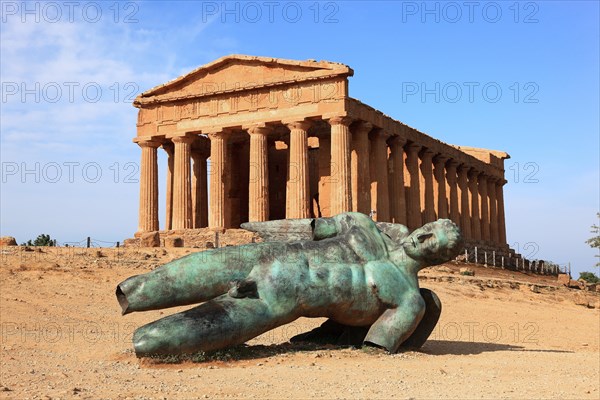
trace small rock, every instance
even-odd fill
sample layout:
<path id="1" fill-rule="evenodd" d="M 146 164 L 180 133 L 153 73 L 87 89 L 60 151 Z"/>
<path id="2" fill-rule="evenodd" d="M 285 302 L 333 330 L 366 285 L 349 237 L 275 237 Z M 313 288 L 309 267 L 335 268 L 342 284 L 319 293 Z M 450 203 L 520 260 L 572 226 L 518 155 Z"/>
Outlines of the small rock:
<path id="1" fill-rule="evenodd" d="M 584 307 L 589 307 L 588 299 L 583 295 L 580 293 L 576 293 L 574 297 L 574 303 L 577 305 L 586 306 Z"/>
<path id="2" fill-rule="evenodd" d="M 535 285 L 531 285 L 530 287 L 530 291 L 531 291 L 535 293 L 540 293 L 540 289 L 539 286 Z"/>
<path id="3" fill-rule="evenodd" d="M 473 269 L 466 267 L 460 268 L 460 272 L 459 270 L 460 275 L 473 276 L 475 275 L 475 271 Z"/>

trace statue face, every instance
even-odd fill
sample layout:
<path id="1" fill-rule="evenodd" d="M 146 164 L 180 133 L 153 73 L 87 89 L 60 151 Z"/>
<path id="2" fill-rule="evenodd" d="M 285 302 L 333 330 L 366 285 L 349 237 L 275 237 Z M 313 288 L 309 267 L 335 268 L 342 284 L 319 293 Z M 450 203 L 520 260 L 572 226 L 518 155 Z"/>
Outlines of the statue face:
<path id="1" fill-rule="evenodd" d="M 403 246 L 405 251 L 408 256 L 415 260 L 420 261 L 427 265 L 434 265 L 449 261 L 455 258 L 463 248 L 463 240 L 459 229 L 452 221 L 439 219 L 438 221 L 429 223 L 411 233 L 403 242 Z"/>

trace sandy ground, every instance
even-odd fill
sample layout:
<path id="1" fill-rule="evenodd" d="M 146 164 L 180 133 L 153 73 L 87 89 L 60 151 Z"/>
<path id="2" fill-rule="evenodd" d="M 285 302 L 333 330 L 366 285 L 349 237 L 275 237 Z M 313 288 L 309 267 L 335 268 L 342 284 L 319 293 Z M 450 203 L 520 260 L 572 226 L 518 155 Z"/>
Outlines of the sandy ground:
<path id="1" fill-rule="evenodd" d="M 0 398 L 21 399 L 90 398 L 146 399 L 195 398 L 367 398 L 600 399 L 600 322 L 598 294 L 556 287 L 554 278 L 528 276 L 524 274 L 475 267 L 475 278 L 458 275 L 458 265 L 448 264 L 450 270 L 431 268 L 422 272 L 421 285 L 435 291 L 442 300 L 444 309 L 438 326 L 421 351 L 391 355 L 368 349 L 328 347 L 320 348 L 286 344 L 289 337 L 319 325 L 323 319 L 303 319 L 265 334 L 249 342 L 247 347 L 224 353 L 200 362 L 167 363 L 135 358 L 130 339 L 134 328 L 177 310 L 158 311 L 121 316 L 114 294 L 116 284 L 131 275 L 148 271 L 189 251 L 184 249 L 142 249 L 129 251 L 110 249 L 47 249 L 43 252 L 26 252 L 17 247 L 1 248 L 0 287 L 1 353 Z M 591 308 L 574 303 L 590 303 Z"/>

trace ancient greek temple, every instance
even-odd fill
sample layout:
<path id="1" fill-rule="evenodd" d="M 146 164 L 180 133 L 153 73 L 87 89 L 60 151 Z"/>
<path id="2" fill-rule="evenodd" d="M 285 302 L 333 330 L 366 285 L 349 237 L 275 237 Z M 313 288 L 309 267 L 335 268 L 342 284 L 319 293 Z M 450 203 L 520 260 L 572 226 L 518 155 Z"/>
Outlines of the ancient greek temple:
<path id="1" fill-rule="evenodd" d="M 510 157 L 504 152 L 446 144 L 396 120 L 348 95 L 348 78 L 354 74 L 352 68 L 339 63 L 312 60 L 300 61 L 240 55 L 229 55 L 200 67 L 183 76 L 140 94 L 133 104 L 139 109 L 136 142 L 142 149 L 138 235 L 159 230 L 159 192 L 157 152 L 161 149 L 167 154 L 166 209 L 160 212 L 164 217 L 163 231 L 205 228 L 218 231 L 238 227 L 243 222 L 290 218 L 325 217 L 349 210 L 371 215 L 374 220 L 401 223 L 412 229 L 439 218 L 449 218 L 458 224 L 467 240 L 507 249 L 503 192 L 504 160 Z"/>

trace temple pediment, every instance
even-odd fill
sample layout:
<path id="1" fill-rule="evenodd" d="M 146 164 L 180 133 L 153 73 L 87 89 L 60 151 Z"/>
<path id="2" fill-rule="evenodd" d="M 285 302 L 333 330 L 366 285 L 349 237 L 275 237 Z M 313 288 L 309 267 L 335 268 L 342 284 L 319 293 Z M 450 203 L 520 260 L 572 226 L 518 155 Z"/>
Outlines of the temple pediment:
<path id="1" fill-rule="evenodd" d="M 202 66 L 184 75 L 164 84 L 151 89 L 139 95 L 134 101 L 135 105 L 209 96 L 217 94 L 242 91 L 308 81 L 329 80 L 333 78 L 344 78 L 353 74 L 352 68 L 342 64 L 324 61 L 299 61 L 274 58 L 239 55 L 229 55 Z"/>

